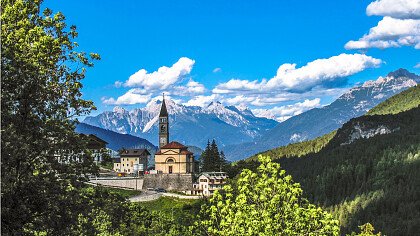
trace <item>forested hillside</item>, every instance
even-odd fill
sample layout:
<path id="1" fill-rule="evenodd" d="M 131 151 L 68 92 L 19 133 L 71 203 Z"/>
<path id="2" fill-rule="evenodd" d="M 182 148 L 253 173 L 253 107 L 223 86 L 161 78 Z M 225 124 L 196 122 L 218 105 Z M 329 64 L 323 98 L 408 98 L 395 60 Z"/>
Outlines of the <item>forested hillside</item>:
<path id="1" fill-rule="evenodd" d="M 257 154 L 251 157 L 246 159 L 245 161 L 254 161 L 258 160 L 259 155 L 269 156 L 273 159 L 276 159 L 284 157 L 300 157 L 307 154 L 319 152 L 320 150 L 326 146 L 335 135 L 336 131 L 332 132 L 312 140 L 295 143 L 273 149 L 263 152 Z"/>
<path id="2" fill-rule="evenodd" d="M 304 194 L 310 201 L 326 208 L 339 220 L 344 234 L 356 230 L 357 226 L 370 221 L 379 230 L 388 235 L 416 235 L 420 230 L 420 180 L 420 128 L 418 121 L 420 117 L 419 99 L 419 85 L 383 102 L 371 110 L 368 115 L 353 119 L 348 122 L 336 131 L 313 140 L 289 145 L 264 152 L 260 154 L 272 156 L 297 182 L 301 183 Z M 236 175 L 243 168 L 255 169 L 258 165 L 255 155 L 244 161 L 236 162 L 229 174 Z"/>
<path id="3" fill-rule="evenodd" d="M 366 115 L 377 115 L 390 114 L 394 114 L 414 108 L 420 106 L 420 86 L 418 85 L 408 89 L 388 99 L 372 109 Z"/>
<path id="4" fill-rule="evenodd" d="M 335 138 L 320 152 L 310 154 L 300 158 L 282 158 L 277 160 L 287 172 L 293 176 L 296 181 L 301 183 L 303 190 L 308 199 L 329 209 L 340 222 L 344 232 L 356 229 L 357 225 L 366 222 L 372 222 L 377 229 L 388 235 L 415 235 L 415 232 L 420 232 L 420 212 L 413 209 L 420 209 L 420 171 L 420 127 L 417 121 L 420 116 L 420 109 L 416 108 L 396 115 L 387 115 L 385 119 L 399 120 L 399 130 L 389 134 L 375 136 L 368 139 L 362 138 L 355 140 L 350 144 L 343 145 L 340 133 L 346 133 L 350 127 L 344 127 L 338 130 Z M 355 119 L 352 123 L 364 121 Z M 379 119 L 383 116 L 374 116 Z M 365 121 L 367 117 L 362 117 Z"/>

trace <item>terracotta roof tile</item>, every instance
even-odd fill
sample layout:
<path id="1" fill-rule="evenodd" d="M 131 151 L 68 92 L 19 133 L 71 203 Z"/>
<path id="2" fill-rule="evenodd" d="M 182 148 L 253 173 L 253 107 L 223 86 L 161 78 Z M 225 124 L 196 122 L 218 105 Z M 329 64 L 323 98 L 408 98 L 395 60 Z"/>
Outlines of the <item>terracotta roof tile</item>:
<path id="1" fill-rule="evenodd" d="M 187 148 L 187 147 L 178 142 L 174 141 L 171 142 L 161 147 L 161 149 L 182 149 Z"/>

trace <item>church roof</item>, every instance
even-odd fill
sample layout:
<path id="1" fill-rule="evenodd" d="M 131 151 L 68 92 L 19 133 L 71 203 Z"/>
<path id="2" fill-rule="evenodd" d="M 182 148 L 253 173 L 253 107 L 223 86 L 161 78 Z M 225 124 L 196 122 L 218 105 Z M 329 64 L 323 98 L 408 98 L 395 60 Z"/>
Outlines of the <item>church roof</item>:
<path id="1" fill-rule="evenodd" d="M 175 141 L 173 141 L 161 147 L 161 149 L 182 149 L 187 148 L 187 147 L 180 143 Z"/>
<path id="2" fill-rule="evenodd" d="M 165 99 L 163 98 L 160 112 L 159 117 L 163 117 L 168 116 L 168 114 L 166 106 Z"/>

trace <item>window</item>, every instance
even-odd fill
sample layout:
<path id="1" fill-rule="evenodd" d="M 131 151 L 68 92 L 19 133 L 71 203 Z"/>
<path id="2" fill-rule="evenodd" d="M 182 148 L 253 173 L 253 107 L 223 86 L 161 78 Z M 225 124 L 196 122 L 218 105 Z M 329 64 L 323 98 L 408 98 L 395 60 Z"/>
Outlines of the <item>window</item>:
<path id="1" fill-rule="evenodd" d="M 170 158 L 169 159 L 168 158 L 166 162 L 169 163 L 174 163 L 175 162 L 174 159 Z"/>
<path id="2" fill-rule="evenodd" d="M 207 182 L 207 179 L 200 179 L 200 182 Z"/>

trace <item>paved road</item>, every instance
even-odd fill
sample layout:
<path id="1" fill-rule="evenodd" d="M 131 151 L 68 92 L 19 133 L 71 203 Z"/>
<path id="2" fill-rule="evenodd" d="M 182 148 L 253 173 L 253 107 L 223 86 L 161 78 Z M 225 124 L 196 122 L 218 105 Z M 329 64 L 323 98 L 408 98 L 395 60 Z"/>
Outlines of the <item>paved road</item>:
<path id="1" fill-rule="evenodd" d="M 157 200 L 159 198 L 163 195 L 163 193 L 159 193 L 155 191 L 142 191 L 140 195 L 134 196 L 129 198 L 129 201 L 132 202 L 141 202 Z"/>
<path id="2" fill-rule="evenodd" d="M 134 196 L 129 198 L 130 201 L 133 202 L 141 202 L 157 200 L 159 198 L 163 196 L 180 198 L 181 199 L 198 199 L 203 198 L 200 196 L 184 195 L 172 193 L 159 193 L 155 191 L 142 191 L 140 195 Z"/>

